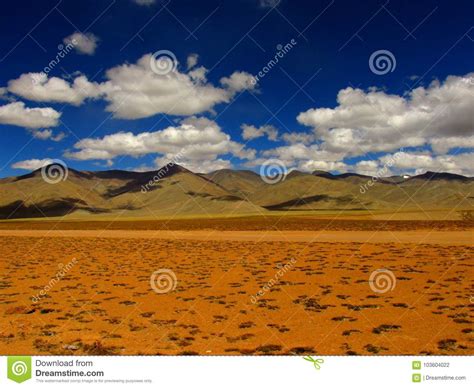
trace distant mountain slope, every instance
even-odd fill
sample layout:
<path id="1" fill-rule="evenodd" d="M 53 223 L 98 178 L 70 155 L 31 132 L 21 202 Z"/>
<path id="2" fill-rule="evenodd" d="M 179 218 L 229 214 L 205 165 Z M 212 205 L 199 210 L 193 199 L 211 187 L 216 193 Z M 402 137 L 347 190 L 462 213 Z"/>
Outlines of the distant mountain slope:
<path id="1" fill-rule="evenodd" d="M 252 171 L 244 170 L 238 170 L 222 169 L 206 174 L 202 174 L 203 176 L 236 195 L 246 197 L 251 194 L 262 189 L 265 185 L 265 183 L 258 174 Z"/>
<path id="2" fill-rule="evenodd" d="M 474 209 L 474 179 L 455 174 L 430 172 L 412 177 L 392 177 L 379 179 L 352 173 L 336 175 L 322 171 L 308 173 L 293 171 L 280 181 L 274 184 L 266 183 L 257 173 L 250 171 L 225 169 L 206 174 L 196 174 L 178 165 L 168 165 L 156 171 L 140 172 L 113 170 L 96 172 L 69 170 L 67 179 L 56 184 L 46 182 L 40 170 L 21 176 L 0 179 L 0 219 L 26 218 L 52 216 L 77 215 L 88 217 L 98 214 L 129 217 L 190 216 L 244 214 L 260 214 L 273 211 L 316 210 L 403 210 L 428 211 L 432 209 Z"/>
<path id="3" fill-rule="evenodd" d="M 40 170 L 19 177 L 0 180 L 0 218 L 4 219 L 52 216 L 62 216 L 73 212 L 84 214 L 120 214 L 132 217 L 170 215 L 177 214 L 204 215 L 236 213 L 253 213 L 257 210 L 254 205 L 211 181 L 179 166 L 167 166 L 157 171 L 141 172 L 118 171 L 84 172 L 69 169 L 67 179 L 55 184 L 48 183 L 43 178 Z"/>

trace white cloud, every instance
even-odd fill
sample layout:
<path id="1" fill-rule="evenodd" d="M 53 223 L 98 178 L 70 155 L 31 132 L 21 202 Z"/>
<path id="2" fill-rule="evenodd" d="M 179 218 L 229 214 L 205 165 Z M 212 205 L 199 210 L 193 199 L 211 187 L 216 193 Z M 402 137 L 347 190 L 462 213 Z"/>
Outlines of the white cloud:
<path id="1" fill-rule="evenodd" d="M 339 162 L 320 160 L 310 160 L 308 161 L 304 161 L 299 163 L 298 168 L 300 170 L 308 172 L 313 172 L 314 170 L 333 171 L 337 171 L 341 173 L 347 171 L 349 168 L 349 166 L 343 162 Z"/>
<path id="2" fill-rule="evenodd" d="M 413 174 L 429 170 L 470 175 L 474 173 L 474 163 L 472 150 L 458 155 L 449 155 L 450 151 L 456 148 L 470 150 L 474 148 L 473 124 L 474 120 L 474 72 L 461 77 L 449 76 L 444 82 L 434 81 L 427 87 L 420 87 L 402 96 L 392 94 L 373 88 L 366 91 L 352 88 L 347 88 L 340 91 L 337 99 L 339 105 L 334 108 L 315 108 L 302 113 L 297 118 L 300 123 L 314 128 L 312 133 L 296 132 L 281 135 L 283 140 L 290 144 L 261 152 L 258 158 L 247 163 L 250 167 L 258 165 L 268 158 L 278 158 L 290 169 L 296 168 L 307 172 L 316 169 L 339 172 L 352 171 L 366 175 L 385 176 L 408 173 Z M 348 162 L 349 157 L 368 155 L 374 152 L 379 152 L 383 155 L 375 160 L 364 158 L 355 164 Z M 252 132 L 255 136 L 260 133 Z"/>
<path id="3" fill-rule="evenodd" d="M 66 135 L 65 134 L 64 132 L 61 132 L 55 135 L 54 136 L 54 132 L 50 129 L 38 130 L 40 129 L 35 129 L 31 130 L 33 137 L 42 140 L 51 140 L 57 142 L 58 142 L 64 139 Z"/>
<path id="4" fill-rule="evenodd" d="M 12 80 L 8 82 L 8 91 L 29 100 L 41 102 L 51 102 L 68 103 L 77 106 L 83 103 L 86 98 L 98 98 L 101 94 L 104 88 L 99 84 L 89 82 L 85 76 L 79 76 L 71 83 L 57 77 L 53 77 L 49 78 L 45 73 L 27 73 L 21 75 L 18 79 Z"/>
<path id="5" fill-rule="evenodd" d="M 309 144 L 315 141 L 316 139 L 315 135 L 312 133 L 296 132 L 292 132 L 290 133 L 285 133 L 282 135 L 282 139 L 287 143 L 292 144 L 298 143 Z"/>
<path id="6" fill-rule="evenodd" d="M 150 68 L 151 55 L 144 55 L 136 64 L 127 64 L 115 67 L 107 71 L 108 83 L 112 86 L 105 98 L 109 102 L 108 111 L 113 112 L 115 116 L 120 118 L 135 119 L 147 117 L 160 113 L 165 113 L 173 115 L 190 115 L 210 110 L 217 104 L 230 101 L 231 96 L 227 90 L 218 88 L 206 83 L 204 79 L 194 79 L 189 75 L 175 71 L 165 75 L 158 75 L 152 72 Z"/>
<path id="7" fill-rule="evenodd" d="M 13 125 L 22 127 L 35 129 L 47 127 L 53 127 L 58 125 L 61 113 L 51 108 L 27 108 L 23 102 L 13 102 L 6 105 L 0 106 L 0 124 Z"/>
<path id="8" fill-rule="evenodd" d="M 390 151 L 403 147 L 412 147 L 431 145 L 440 152 L 463 144 L 463 139 L 468 139 L 472 145 L 472 133 L 474 118 L 474 85 L 471 81 L 474 72 L 462 77 L 450 76 L 442 83 L 435 81 L 428 87 L 418 87 L 404 96 L 394 95 L 371 87 L 368 91 L 351 88 L 342 89 L 338 94 L 337 100 L 339 105 L 335 108 L 321 108 L 311 109 L 300 114 L 297 119 L 302 124 L 313 127 L 314 131 L 323 141 L 321 148 L 334 152 L 344 152 L 348 155 L 361 155 L 369 152 Z M 448 142 L 443 141 L 450 138 Z"/>
<path id="9" fill-rule="evenodd" d="M 157 1 L 155 0 L 131 0 L 135 3 L 142 6 L 149 6 L 155 3 Z"/>
<path id="10" fill-rule="evenodd" d="M 187 69 L 189 70 L 197 65 L 199 57 L 198 54 L 194 53 L 192 54 L 190 54 L 187 58 Z"/>
<path id="11" fill-rule="evenodd" d="M 266 150 L 262 152 L 259 158 L 247 162 L 246 165 L 250 167 L 259 166 L 270 159 L 276 159 L 280 161 L 286 166 L 288 170 L 295 169 L 306 171 L 322 170 L 343 172 L 349 169 L 350 166 L 346 165 L 342 160 L 344 155 L 340 153 L 333 153 L 325 150 L 321 150 L 318 144 L 307 145 L 300 143 L 296 143 L 290 145 L 277 147 L 272 149 Z"/>
<path id="12" fill-rule="evenodd" d="M 67 135 L 63 132 L 62 132 L 58 133 L 58 134 L 51 137 L 51 141 L 52 140 L 56 142 L 59 142 L 63 140 L 66 136 Z"/>
<path id="13" fill-rule="evenodd" d="M 22 169 L 30 171 L 36 170 L 41 168 L 52 163 L 54 161 L 51 159 L 29 159 L 31 160 L 26 160 L 14 163 L 11 167 L 14 169 Z"/>
<path id="14" fill-rule="evenodd" d="M 354 171 L 360 174 L 381 177 L 385 177 L 393 175 L 402 175 L 407 173 L 412 175 L 425 173 L 426 171 L 443 172 L 447 172 L 469 176 L 474 176 L 474 153 L 469 152 L 451 155 L 432 155 L 429 151 L 413 152 L 400 151 L 392 154 L 386 154 L 375 160 L 365 160 L 359 161 L 355 166 L 350 166 L 350 170 Z"/>
<path id="15" fill-rule="evenodd" d="M 278 147 L 273 149 L 267 150 L 262 153 L 264 157 L 274 157 L 283 160 L 292 165 L 299 161 L 303 160 L 308 161 L 312 160 L 316 161 L 321 160 L 332 162 L 340 161 L 343 157 L 343 154 L 330 152 L 320 149 L 318 144 L 307 145 L 299 143 L 290 145 Z"/>
<path id="16" fill-rule="evenodd" d="M 48 129 L 44 129 L 46 130 L 34 130 L 32 131 L 33 137 L 34 137 L 41 140 L 45 140 L 50 139 L 53 134 L 52 130 Z"/>
<path id="17" fill-rule="evenodd" d="M 278 141 L 278 129 L 271 125 L 265 125 L 257 128 L 257 127 L 250 125 L 244 124 L 240 127 L 243 131 L 242 134 L 242 138 L 246 140 L 250 140 L 261 137 L 266 135 L 269 140 L 274 141 Z"/>
<path id="18" fill-rule="evenodd" d="M 474 176 L 474 152 L 469 152 L 452 155 L 439 155 L 435 156 L 427 152 L 409 153 L 411 152 L 398 152 L 392 155 L 385 155 L 379 159 L 382 164 L 390 164 L 398 171 L 407 171 L 419 174 L 427 171 L 444 172 L 449 172 L 463 175 Z"/>
<path id="19" fill-rule="evenodd" d="M 158 161 L 173 161 L 179 164 L 195 166 L 194 170 L 199 171 L 205 170 L 211 166 L 220 166 L 225 162 L 219 156 L 230 155 L 243 159 L 250 159 L 255 157 L 255 150 L 246 149 L 242 144 L 232 141 L 229 135 L 223 132 L 215 122 L 205 118 L 191 117 L 182 121 L 179 126 L 172 126 L 159 131 L 134 134 L 130 132 L 120 132 L 97 139 L 86 138 L 74 144 L 77 151 L 64 153 L 66 157 L 79 160 L 89 160 L 93 159 L 110 160 L 118 156 L 125 155 L 136 157 L 155 153 L 160 155 Z"/>
<path id="20" fill-rule="evenodd" d="M 457 148 L 474 148 L 474 135 L 472 136 L 464 137 L 460 136 L 454 137 L 436 138 L 431 140 L 431 146 L 434 152 L 441 154 L 447 153 L 450 149 Z M 474 121 L 473 123 L 473 131 L 474 129 Z"/>
<path id="21" fill-rule="evenodd" d="M 226 88 L 218 88 L 207 82 L 205 75 L 207 71 L 204 67 L 197 68 L 187 74 L 177 70 L 164 75 L 158 75 L 152 72 L 150 66 L 151 54 L 146 54 L 135 64 L 125 64 L 108 70 L 106 74 L 108 79 L 105 98 L 109 103 L 107 111 L 113 112 L 117 118 L 135 119 L 149 117 L 161 113 L 172 115 L 192 115 L 212 110 L 215 105 L 229 102 L 236 93 L 244 88 L 252 89 L 253 85 L 249 85 L 242 80 L 242 73 L 235 73 L 229 78 L 236 82 L 225 83 Z"/>
<path id="22" fill-rule="evenodd" d="M 225 77 L 221 78 L 220 82 L 223 86 L 228 88 L 229 90 L 237 93 L 246 90 L 253 90 L 256 86 L 254 77 L 250 74 L 246 72 L 240 72 L 236 71 L 229 77 Z"/>
<path id="23" fill-rule="evenodd" d="M 5 87 L 0 87 L 0 100 L 2 100 L 12 102 L 16 100 L 11 96 L 8 95 L 8 89 Z"/>
<path id="24" fill-rule="evenodd" d="M 69 36 L 64 38 L 63 41 L 66 45 L 72 44 L 76 50 L 79 54 L 94 55 L 99 40 L 98 37 L 91 33 L 84 34 L 79 32 L 75 32 Z"/>
<path id="25" fill-rule="evenodd" d="M 150 64 L 154 59 L 150 53 L 140 58 L 136 64 L 124 64 L 109 69 L 106 73 L 107 81 L 102 83 L 91 82 L 83 75 L 76 77 L 72 83 L 56 77 L 49 78 L 45 73 L 29 73 L 21 75 L 18 79 L 9 81 L 8 88 L 10 92 L 29 100 L 45 102 L 58 102 L 67 103 L 78 106 L 86 99 L 90 98 L 94 99 L 103 98 L 109 103 L 105 110 L 113 113 L 116 118 L 138 119 L 152 116 L 161 113 L 172 115 L 190 116 L 195 114 L 213 110 L 217 104 L 230 102 L 236 93 L 248 89 L 252 89 L 256 86 L 250 83 L 251 75 L 244 72 L 234 72 L 230 77 L 221 79 L 222 87 L 217 87 L 208 82 L 206 78 L 207 69 L 203 67 L 194 68 L 187 73 L 181 73 L 178 69 L 163 75 L 155 74 L 152 70 Z"/>
<path id="26" fill-rule="evenodd" d="M 387 176 L 392 175 L 391 170 L 388 166 L 384 169 L 379 160 L 364 160 L 355 164 L 352 168 L 352 170 L 359 174 L 371 176 L 375 176 L 379 177 L 382 176 Z"/>

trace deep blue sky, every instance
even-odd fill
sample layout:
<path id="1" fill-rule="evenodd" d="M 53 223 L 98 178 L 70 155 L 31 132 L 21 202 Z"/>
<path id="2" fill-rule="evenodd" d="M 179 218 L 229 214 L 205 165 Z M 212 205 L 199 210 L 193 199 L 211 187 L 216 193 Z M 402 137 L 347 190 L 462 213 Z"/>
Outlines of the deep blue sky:
<path id="1" fill-rule="evenodd" d="M 203 112 L 195 115 L 213 120 L 236 142 L 243 143 L 241 125 L 245 123 L 257 126 L 267 123 L 277 127 L 281 135 L 287 131 L 310 132 L 311 128 L 297 122 L 297 115 L 312 108 L 335 108 L 338 90 L 351 86 L 365 90 L 372 86 L 384 89 L 386 93 L 403 95 L 415 82 L 426 87 L 433 79 L 444 80 L 448 75 L 463 76 L 473 71 L 473 31 L 466 35 L 473 24 L 474 5 L 473 1 L 389 1 L 383 9 L 384 1 L 314 1 L 283 0 L 276 9 L 262 7 L 259 0 L 234 0 L 171 1 L 164 10 L 160 0 L 149 6 L 140 6 L 129 0 L 99 0 L 27 1 L 19 0 L 15 2 L 3 2 L 0 17 L 0 88 L 23 73 L 40 72 L 56 54 L 63 38 L 77 31 L 88 30 L 100 39 L 94 55 L 68 54 L 48 76 L 62 78 L 66 74 L 81 72 L 90 80 L 104 82 L 106 69 L 126 63 L 134 63 L 145 54 L 168 48 L 176 55 L 184 73 L 187 55 L 194 53 L 199 54 L 199 64 L 211 70 L 207 75 L 208 81 L 217 87 L 221 78 L 241 70 L 255 75 L 274 55 L 278 44 L 285 44 L 294 38 L 298 44 L 259 84 L 259 92 L 254 95 L 246 91 L 233 102 L 215 105 L 217 116 L 210 112 Z M 144 132 L 166 128 L 171 123 L 157 115 L 141 119 L 111 119 L 104 100 L 87 100 L 80 106 L 51 102 L 39 102 L 8 94 L 0 105 L 8 104 L 11 100 L 24 101 L 27 107 L 51 107 L 62 113 L 61 121 L 53 132 L 65 132 L 68 136 L 61 141 L 33 139 L 30 131 L 19 126 L 0 125 L 0 177 L 20 174 L 26 171 L 10 168 L 13 163 L 31 159 L 62 158 L 74 169 L 104 169 L 105 160 L 68 160 L 63 154 L 82 138 L 86 138 L 95 130 L 93 137 L 98 138 L 121 131 Z M 394 72 L 381 76 L 372 73 L 368 65 L 369 56 L 378 49 L 387 49 L 396 56 L 397 66 Z M 114 168 L 127 169 L 145 165 L 152 166 L 157 154 L 151 153 L 138 158 L 123 156 L 114 159 Z M 284 145 L 284 141 L 272 142 L 262 137 L 249 142 L 248 146 L 259 151 Z M 366 158 L 359 156 L 344 158 L 349 165 Z M 234 167 L 243 166 L 244 160 L 233 160 Z M 303 93 L 295 84 L 306 84 Z M 369 152 L 369 159 L 383 155 Z M 294 95 L 291 101 L 280 111 L 281 107 Z M 185 118 L 173 115 L 170 120 Z M 188 34 L 195 29 L 194 37 Z M 406 31 L 414 31 L 411 37 Z M 317 76 L 307 82 L 318 71 Z"/>

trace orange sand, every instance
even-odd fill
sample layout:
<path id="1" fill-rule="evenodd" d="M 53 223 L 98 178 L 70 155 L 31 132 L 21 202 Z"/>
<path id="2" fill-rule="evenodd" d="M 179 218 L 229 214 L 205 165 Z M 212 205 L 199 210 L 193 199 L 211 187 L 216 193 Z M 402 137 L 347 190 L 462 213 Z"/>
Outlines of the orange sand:
<path id="1" fill-rule="evenodd" d="M 270 241 L 305 242 L 328 242 L 387 243 L 391 242 L 451 245 L 472 245 L 474 241 L 474 230 L 458 231 L 453 232 L 447 231 L 443 232 L 426 230 L 420 231 L 353 231 L 346 233 L 335 231 L 219 231 L 213 230 L 191 231 L 147 230 L 143 231 L 125 230 L 52 230 L 48 231 L 42 230 L 0 230 L 0 237 L 6 236 L 25 237 L 63 237 L 137 239 L 191 240 L 208 241 L 250 241 L 255 242 Z"/>
<path id="2" fill-rule="evenodd" d="M 472 230 L 449 232 L 412 231 L 362 232 L 302 232 L 122 231 L 22 231 L 2 230 L 0 234 L 0 354 L 289 354 L 473 354 L 474 274 Z M 177 288 L 165 294 L 155 294 L 150 285 L 150 275 L 158 269 L 171 269 L 177 277 Z M 376 293 L 370 288 L 369 277 L 376 269 L 389 269 L 395 275 L 394 288 L 384 293 Z M 75 258 L 75 262 L 40 300 L 32 301 L 55 277 L 60 264 L 64 269 Z"/>

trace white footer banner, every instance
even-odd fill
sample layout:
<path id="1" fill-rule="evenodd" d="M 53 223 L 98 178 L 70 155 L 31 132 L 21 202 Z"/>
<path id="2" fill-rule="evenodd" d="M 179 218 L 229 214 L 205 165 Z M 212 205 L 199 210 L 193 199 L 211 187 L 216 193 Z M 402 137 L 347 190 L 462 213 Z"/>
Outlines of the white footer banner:
<path id="1" fill-rule="evenodd" d="M 0 356 L 0 386 L 32 386 L 55 387 L 86 385 L 93 387 L 133 386 L 172 387 L 200 386 L 205 387 L 278 387 L 339 387 L 350 386 L 371 387 L 415 387 L 421 385 L 453 387 L 454 386 L 474 386 L 474 356 L 316 356 L 221 356 L 80 356 Z"/>

